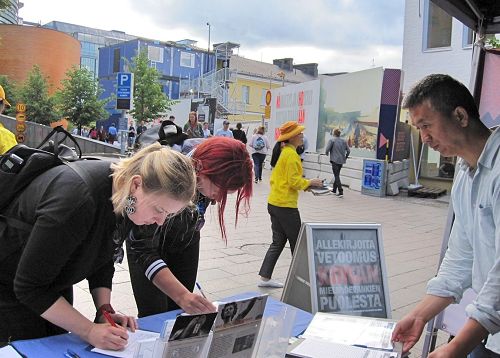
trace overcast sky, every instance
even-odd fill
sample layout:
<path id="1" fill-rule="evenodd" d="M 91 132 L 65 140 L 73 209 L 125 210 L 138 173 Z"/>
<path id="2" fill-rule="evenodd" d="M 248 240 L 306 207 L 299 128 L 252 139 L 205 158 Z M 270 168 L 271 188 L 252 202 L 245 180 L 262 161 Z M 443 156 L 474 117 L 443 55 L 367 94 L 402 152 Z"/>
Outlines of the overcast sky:
<path id="1" fill-rule="evenodd" d="M 363 70 L 372 67 L 401 68 L 403 32 L 404 0 L 211 0 L 88 0 L 84 1 L 68 0 L 23 0 L 24 5 L 19 14 L 26 21 L 44 23 L 55 20 L 108 30 L 120 30 L 130 34 L 162 41 L 175 41 L 188 38 L 198 41 L 198 46 L 205 49 L 208 45 L 208 21 L 210 25 L 211 44 L 229 41 L 240 44 L 239 55 L 256 60 L 270 62 L 276 58 L 292 57 L 295 64 L 315 62 L 319 64 L 319 73 Z"/>

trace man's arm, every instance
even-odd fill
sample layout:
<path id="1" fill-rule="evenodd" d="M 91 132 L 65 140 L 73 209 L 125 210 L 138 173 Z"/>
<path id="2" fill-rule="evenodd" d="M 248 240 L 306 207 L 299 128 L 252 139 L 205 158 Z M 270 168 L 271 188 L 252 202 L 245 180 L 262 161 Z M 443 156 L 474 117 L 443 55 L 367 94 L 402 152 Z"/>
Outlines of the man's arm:
<path id="1" fill-rule="evenodd" d="M 473 319 L 468 319 L 465 325 L 453 339 L 447 344 L 440 347 L 430 354 L 428 358 L 439 357 L 464 357 L 474 349 L 484 339 L 488 336 L 488 331 L 483 326 Z"/>
<path id="2" fill-rule="evenodd" d="M 426 295 L 415 308 L 398 322 L 392 334 L 392 340 L 396 342 L 403 342 L 403 352 L 408 352 L 419 340 L 426 323 L 455 300 L 451 297 L 442 297 L 431 295 Z"/>
<path id="3" fill-rule="evenodd" d="M 333 143 L 334 142 L 330 139 L 327 144 L 325 151 L 325 155 L 329 155 L 330 152 L 332 148 Z"/>

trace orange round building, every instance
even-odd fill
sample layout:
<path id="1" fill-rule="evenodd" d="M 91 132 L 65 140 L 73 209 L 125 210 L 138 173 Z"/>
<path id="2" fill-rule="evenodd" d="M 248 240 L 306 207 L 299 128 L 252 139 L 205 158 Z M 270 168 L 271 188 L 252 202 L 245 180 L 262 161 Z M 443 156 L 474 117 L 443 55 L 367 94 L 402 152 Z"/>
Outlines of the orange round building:
<path id="1" fill-rule="evenodd" d="M 19 86 L 26 80 L 28 74 L 34 65 L 38 65 L 45 77 L 48 77 L 49 85 L 49 93 L 52 94 L 61 87 L 61 80 L 65 78 L 66 72 L 73 66 L 79 67 L 80 63 L 80 42 L 69 35 L 62 32 L 57 31 L 40 27 L 35 27 L 16 25 L 8 25 L 2 24 L 0 27 L 0 75 L 5 75 Z"/>

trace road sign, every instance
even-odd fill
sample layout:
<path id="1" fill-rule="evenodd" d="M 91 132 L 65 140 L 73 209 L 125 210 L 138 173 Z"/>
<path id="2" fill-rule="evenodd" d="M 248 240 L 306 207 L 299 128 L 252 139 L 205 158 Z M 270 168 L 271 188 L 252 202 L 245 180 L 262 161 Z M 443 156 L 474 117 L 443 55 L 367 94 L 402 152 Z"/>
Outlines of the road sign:
<path id="1" fill-rule="evenodd" d="M 17 133 L 16 138 L 17 142 L 20 143 L 24 143 L 25 139 L 25 135 L 22 133 Z"/>
<path id="2" fill-rule="evenodd" d="M 26 116 L 25 113 L 17 113 L 16 116 L 16 120 L 19 122 L 24 122 L 26 120 Z"/>
<path id="3" fill-rule="evenodd" d="M 26 110 L 26 105 L 23 103 L 17 103 L 16 106 L 16 112 L 19 112 L 24 113 Z"/>
<path id="4" fill-rule="evenodd" d="M 266 105 L 269 106 L 270 106 L 272 97 L 271 92 L 269 89 L 266 93 Z"/>
<path id="5" fill-rule="evenodd" d="M 265 111 L 264 118 L 269 119 L 270 119 L 271 115 L 271 107 L 270 105 L 266 105 L 265 107 Z"/>
<path id="6" fill-rule="evenodd" d="M 24 132 L 26 129 L 26 124 L 23 122 L 19 123 L 19 121 L 16 125 L 16 131 L 19 132 Z"/>
<path id="7" fill-rule="evenodd" d="M 116 94 L 117 98 L 116 103 L 116 108 L 119 110 L 131 110 L 131 102 L 133 94 L 133 74 L 131 73 L 119 72 L 117 75 L 117 90 Z"/>

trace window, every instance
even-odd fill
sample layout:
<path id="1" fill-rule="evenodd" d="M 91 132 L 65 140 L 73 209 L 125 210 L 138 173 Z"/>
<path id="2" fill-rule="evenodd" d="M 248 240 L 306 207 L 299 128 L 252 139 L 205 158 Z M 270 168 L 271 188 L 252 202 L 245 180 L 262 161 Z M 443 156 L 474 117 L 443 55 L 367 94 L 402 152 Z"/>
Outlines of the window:
<path id="1" fill-rule="evenodd" d="M 181 52 L 180 57 L 180 66 L 185 67 L 194 68 L 195 66 L 195 55 L 187 52 Z"/>
<path id="2" fill-rule="evenodd" d="M 453 179 L 456 165 L 457 157 L 444 157 L 438 152 L 427 146 L 426 145 L 423 149 L 421 166 L 420 169 L 420 177 L 433 178 Z"/>
<path id="3" fill-rule="evenodd" d="M 242 99 L 243 103 L 249 104 L 250 103 L 249 98 L 250 100 L 250 90 L 249 86 L 244 86 L 243 84 L 242 89 Z"/>
<path id="4" fill-rule="evenodd" d="M 155 62 L 163 63 L 164 59 L 163 52 L 163 48 L 154 46 L 148 46 L 148 60 Z"/>
<path id="5" fill-rule="evenodd" d="M 113 72 L 115 73 L 120 72 L 120 48 L 116 48 L 114 49 L 113 60 Z"/>
<path id="6" fill-rule="evenodd" d="M 97 72 L 96 63 L 96 59 L 94 58 L 85 57 L 81 57 L 81 65 L 82 69 L 84 67 L 88 69 L 92 74 L 95 79 L 96 77 L 96 70 Z"/>
<path id="7" fill-rule="evenodd" d="M 426 14 L 424 26 L 424 49 L 429 49 L 447 47 L 451 46 L 452 17 L 438 6 L 433 3 L 432 0 L 427 0 Z"/>
<path id="8" fill-rule="evenodd" d="M 466 48 L 472 46 L 474 42 L 475 36 L 475 32 L 471 29 L 465 26 L 463 28 L 463 35 L 462 44 L 464 48 Z"/>

